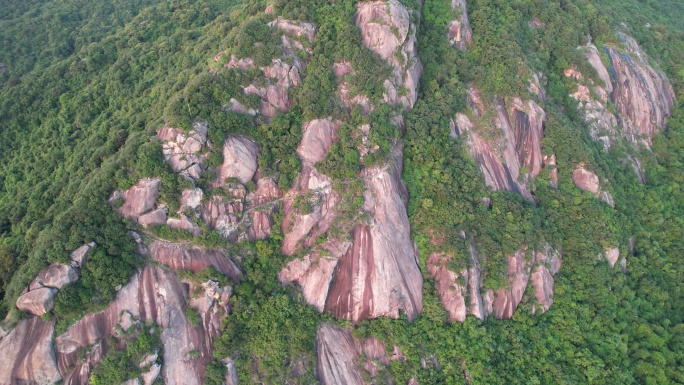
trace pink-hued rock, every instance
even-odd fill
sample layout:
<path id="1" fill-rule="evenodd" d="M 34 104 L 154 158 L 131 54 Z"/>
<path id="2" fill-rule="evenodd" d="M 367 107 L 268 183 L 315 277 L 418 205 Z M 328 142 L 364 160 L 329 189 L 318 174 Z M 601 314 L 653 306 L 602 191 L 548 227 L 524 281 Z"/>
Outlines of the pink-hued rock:
<path id="1" fill-rule="evenodd" d="M 248 240 L 252 241 L 269 238 L 272 227 L 274 224 L 273 213 L 277 208 L 276 201 L 282 197 L 282 192 L 278 187 L 274 179 L 270 178 L 261 178 L 257 183 L 257 190 L 248 196 L 248 200 L 251 202 L 251 208 L 249 214 L 251 217 L 251 225 L 247 232 L 247 236 Z"/>
<path id="2" fill-rule="evenodd" d="M 240 216 L 244 210 L 244 205 L 241 199 L 231 199 L 218 196 L 215 196 L 203 203 L 200 209 L 203 221 L 208 224 L 211 229 L 219 230 L 223 235 L 227 237 L 234 233 L 241 222 Z"/>
<path id="3" fill-rule="evenodd" d="M 314 25 L 310 23 L 301 21 L 293 21 L 278 17 L 277 19 L 272 21 L 268 23 L 268 26 L 278 28 L 282 30 L 286 33 L 293 36 L 302 37 L 306 37 L 309 43 L 313 43 L 315 35 L 316 29 Z"/>
<path id="4" fill-rule="evenodd" d="M 412 107 L 417 98 L 417 85 L 422 72 L 422 67 L 417 57 L 416 46 L 415 28 L 411 28 L 409 10 L 397 0 L 381 1 L 364 1 L 357 3 L 357 11 L 354 22 L 361 30 L 364 45 L 380 55 L 393 69 L 393 76 L 384 82 L 385 89 L 384 102 L 390 104 L 400 104 L 407 108 Z M 403 88 L 407 91 L 403 96 L 400 91 Z"/>
<path id="5" fill-rule="evenodd" d="M 448 322 L 464 322 L 467 314 L 467 309 L 464 295 L 465 287 L 458 282 L 460 275 L 447 269 L 447 265 L 451 257 L 443 254 L 432 253 L 427 261 L 427 269 L 429 274 L 433 277 L 438 294 L 445 309 L 449 315 Z M 467 271 L 464 275 L 467 277 Z"/>
<path id="6" fill-rule="evenodd" d="M 460 50 L 465 50 L 472 42 L 472 31 L 470 27 L 466 6 L 466 0 L 452 0 L 451 5 L 453 9 L 460 9 L 460 15 L 458 19 L 451 21 L 448 27 L 448 35 L 451 45 L 455 45 Z"/>
<path id="7" fill-rule="evenodd" d="M 337 128 L 343 123 L 337 120 L 333 122 L 331 118 L 325 119 L 317 119 L 304 123 L 302 127 L 303 135 L 299 146 L 297 149 L 297 153 L 303 162 L 308 162 L 312 164 L 319 162 L 325 159 L 327 152 L 330 147 L 337 139 L 336 134 Z"/>
<path id="8" fill-rule="evenodd" d="M 182 193 L 181 200 L 180 202 L 182 207 L 188 207 L 192 209 L 196 209 L 202 202 L 203 195 L 203 191 L 199 188 L 193 188 L 195 189 L 184 190 Z"/>
<path id="9" fill-rule="evenodd" d="M 400 179 L 401 165 L 396 162 L 393 167 L 367 169 L 366 184 L 375 197 L 375 206 L 373 212 L 373 219 L 370 225 L 357 225 L 353 230 L 354 241 L 348 251 L 342 256 L 337 264 L 324 309 L 341 318 L 346 318 L 356 322 L 365 318 L 376 318 L 382 316 L 397 318 L 401 308 L 411 321 L 422 309 L 422 276 L 418 268 L 416 251 L 409 236 L 409 225 L 406 210 L 407 193 Z"/>
<path id="10" fill-rule="evenodd" d="M 191 130 L 187 133 L 181 130 L 164 126 L 160 128 L 157 135 L 162 142 L 162 150 L 164 159 L 171 167 L 176 172 L 187 178 L 195 180 L 199 178 L 205 167 L 206 154 L 201 151 L 208 145 L 207 136 L 208 127 L 206 122 L 196 122 Z"/>
<path id="11" fill-rule="evenodd" d="M 238 136 L 234 136 L 225 140 L 223 147 L 223 153 L 224 161 L 217 171 L 218 175 L 218 186 L 224 186 L 226 178 L 237 178 L 240 183 L 246 183 L 252 179 L 258 167 L 257 158 L 259 151 L 258 145 L 252 141 L 244 137 Z"/>
<path id="12" fill-rule="evenodd" d="M 574 184 L 579 188 L 585 191 L 588 191 L 598 196 L 600 189 L 600 184 L 599 177 L 595 173 L 591 171 L 586 169 L 584 164 L 581 162 L 573 172 L 572 177 Z"/>
<path id="13" fill-rule="evenodd" d="M 643 144 L 648 147 L 652 144 L 652 136 L 665 128 L 666 118 L 670 116 L 674 103 L 674 92 L 665 74 L 652 68 L 649 64 L 646 56 L 634 39 L 619 33 L 629 54 L 623 54 L 611 46 L 607 49 L 614 75 L 613 88 L 611 98 L 621 118 L 622 134 L 635 145 Z"/>
<path id="14" fill-rule="evenodd" d="M 305 163 L 297 184 L 285 197 L 283 207 L 284 217 L 282 225 L 284 236 L 282 247 L 283 254 L 292 255 L 299 246 L 311 247 L 317 237 L 329 230 L 337 213 L 334 209 L 340 200 L 340 196 L 332 188 L 332 181 L 326 176 L 320 173 L 312 166 Z M 296 197 L 300 195 L 304 196 L 309 193 L 313 195 L 312 210 L 307 215 L 296 212 L 294 205 Z"/>
<path id="15" fill-rule="evenodd" d="M 212 267 L 234 280 L 238 280 L 241 275 L 239 268 L 221 250 L 206 250 L 188 245 L 155 240 L 149 246 L 150 258 L 155 261 L 170 267 L 176 270 L 182 269 L 191 271 L 196 273 L 208 267 Z"/>
<path id="16" fill-rule="evenodd" d="M 0 373 L 0 384 L 4 385 L 17 384 L 54 384 L 62 379 L 57 366 L 52 340 L 54 329 L 54 321 L 46 322 L 39 317 L 34 316 L 22 321 L 4 337 L 0 341 L 0 362 L 2 366 Z"/>
<path id="17" fill-rule="evenodd" d="M 349 330 L 336 328 L 328 324 L 323 323 L 319 327 L 317 334 L 316 344 L 317 358 L 317 376 L 323 385 L 336 385 L 340 384 L 357 385 L 363 384 L 363 378 L 357 368 L 355 363 L 356 353 L 356 344 Z"/>
<path id="18" fill-rule="evenodd" d="M 224 65 L 224 67 L 229 68 L 237 68 L 243 70 L 247 70 L 255 67 L 254 62 L 251 58 L 241 58 L 239 59 L 233 55 L 231 55 L 230 61 Z"/>
<path id="19" fill-rule="evenodd" d="M 514 98 L 507 103 L 500 97 L 492 108 L 496 108 L 497 116 L 494 122 L 487 122 L 497 134 L 493 139 L 486 139 L 481 136 L 468 116 L 461 113 L 457 114 L 453 126 L 454 132 L 463 137 L 467 132 L 467 143 L 471 154 L 477 163 L 485 178 L 485 184 L 495 190 L 504 190 L 516 192 L 532 201 L 532 195 L 529 189 L 529 181 L 538 175 L 542 166 L 541 140 L 543 136 L 543 129 L 546 118 L 544 110 L 532 100 L 525 103 L 519 98 Z M 471 108 L 479 117 L 483 117 L 487 108 L 481 97 L 480 93 L 477 89 L 471 88 L 468 93 Z"/>
<path id="20" fill-rule="evenodd" d="M 534 289 L 534 294 L 536 299 L 540 306 L 540 310 L 542 313 L 547 311 L 553 303 L 553 289 L 554 281 L 552 276 L 548 269 L 544 266 L 538 266 L 533 273 L 531 278 Z"/>
<path id="21" fill-rule="evenodd" d="M 614 267 L 618 260 L 620 255 L 620 251 L 619 248 L 606 248 L 605 251 L 605 255 L 608 262 L 611 268 Z"/>
<path id="22" fill-rule="evenodd" d="M 79 274 L 78 270 L 70 265 L 65 265 L 57 263 L 52 264 L 36 276 L 29 286 L 29 290 L 34 290 L 43 287 L 50 287 L 60 289 L 66 285 L 74 282 L 79 279 Z"/>
<path id="23" fill-rule="evenodd" d="M 168 218 L 166 223 L 170 228 L 177 229 L 181 229 L 187 231 L 194 236 L 198 236 L 201 231 L 201 229 L 196 225 L 184 214 L 180 214 L 180 218 Z"/>
<path id="24" fill-rule="evenodd" d="M 167 223 L 167 216 L 165 208 L 159 208 L 142 215 L 138 219 L 138 223 L 145 228 L 152 226 L 159 226 Z"/>
<path id="25" fill-rule="evenodd" d="M 493 304 L 494 314 L 497 319 L 508 319 L 512 317 L 517 307 L 521 300 L 526 288 L 530 274 L 529 268 L 530 264 L 525 261 L 525 253 L 521 251 L 517 251 L 513 256 L 506 256 L 508 265 L 507 273 L 510 286 L 509 288 L 499 288 L 496 294 Z"/>
<path id="26" fill-rule="evenodd" d="M 33 290 L 29 291 L 19 296 L 16 303 L 17 308 L 35 315 L 43 315 L 54 308 L 55 300 L 55 296 L 59 290 L 51 287 L 40 287 Z"/>
<path id="27" fill-rule="evenodd" d="M 142 179 L 135 185 L 121 194 L 124 202 L 118 211 L 120 215 L 128 218 L 135 219 L 139 216 L 153 209 L 159 196 L 159 190 L 161 186 L 161 179 L 147 179 Z"/>
<path id="28" fill-rule="evenodd" d="M 89 255 L 90 250 L 96 246 L 95 242 L 91 242 L 81 246 L 72 252 L 71 251 L 70 256 L 71 264 L 79 268 L 84 266 L 87 261 L 88 253 Z"/>
<path id="29" fill-rule="evenodd" d="M 143 322 L 152 322 L 160 326 L 163 350 L 164 364 L 161 370 L 166 384 L 202 384 L 205 366 L 213 359 L 211 352 L 213 340 L 218 336 L 220 329 L 220 319 L 215 306 L 206 312 L 199 312 L 200 324 L 196 327 L 192 326 L 185 317 L 188 295 L 187 289 L 176 277 L 175 272 L 152 266 L 148 266 L 135 275 L 127 285 L 118 292 L 117 299 L 101 312 L 87 315 L 67 329 L 65 333 L 55 339 L 55 348 L 59 370 L 70 384 L 85 384 L 92 368 L 106 352 L 108 338 L 116 333 L 116 327 L 121 321 L 121 315 L 128 313 Z M 102 352 L 83 363 L 78 360 L 79 350 L 94 344 L 100 344 Z M 188 353 L 197 349 L 198 354 L 195 358 Z"/>

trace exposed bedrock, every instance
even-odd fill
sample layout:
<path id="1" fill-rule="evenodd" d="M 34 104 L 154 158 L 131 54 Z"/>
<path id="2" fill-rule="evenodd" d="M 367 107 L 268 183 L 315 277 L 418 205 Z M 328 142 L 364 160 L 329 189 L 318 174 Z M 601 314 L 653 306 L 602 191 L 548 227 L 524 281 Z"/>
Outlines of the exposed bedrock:
<path id="1" fill-rule="evenodd" d="M 653 136 L 665 129 L 667 117 L 671 115 L 674 102 L 674 93 L 669 81 L 663 72 L 651 66 L 647 57 L 633 38 L 618 32 L 622 42 L 621 46 L 607 45 L 603 47 L 609 63 L 608 68 L 602 59 L 598 48 L 592 44 L 580 47 L 586 59 L 596 72 L 599 79 L 598 84 L 572 68 L 565 70 L 565 75 L 573 77 L 578 83 L 577 91 L 572 95 L 578 102 L 578 107 L 589 127 L 593 139 L 602 141 L 606 150 L 620 137 L 624 138 L 637 149 L 650 147 Z M 615 106 L 613 110 L 608 108 L 609 103 Z"/>
<path id="2" fill-rule="evenodd" d="M 213 267 L 220 272 L 235 281 L 239 280 L 241 275 L 241 271 L 233 261 L 227 258 L 224 252 L 220 250 L 207 250 L 185 244 L 153 240 L 149 246 L 149 253 L 152 260 L 167 266 L 175 270 L 187 270 L 196 273 L 209 267 Z"/>
<path id="3" fill-rule="evenodd" d="M 2 368 L 0 372 L 0 385 L 31 384 L 46 385 L 55 383 L 62 379 L 58 368 L 53 346 L 54 321 L 46 322 L 39 317 L 33 316 L 22 321 L 6 336 L 0 340 L 0 361 Z"/>
<path id="4" fill-rule="evenodd" d="M 404 353 L 396 345 L 389 353 L 381 341 L 372 337 L 360 340 L 353 337 L 349 329 L 343 329 L 324 323 L 319 325 L 316 342 L 317 362 L 317 378 L 325 385 L 336 385 L 340 384 L 359 385 L 367 383 L 364 379 L 364 373 L 372 378 L 376 377 L 381 366 L 389 367 L 391 361 L 406 360 Z"/>
<path id="5" fill-rule="evenodd" d="M 448 28 L 448 37 L 451 44 L 455 46 L 460 50 L 465 50 L 472 42 L 472 30 L 470 26 L 466 6 L 466 0 L 452 0 L 451 5 L 453 9 L 457 9 L 460 11 L 460 15 L 457 19 L 450 21 Z"/>
<path id="6" fill-rule="evenodd" d="M 111 303 L 106 310 L 86 316 L 67 329 L 65 333 L 55 338 L 55 348 L 59 369 L 64 379 L 64 384 L 84 384 L 92 368 L 103 356 L 108 348 L 107 341 L 110 336 L 116 335 L 118 326 L 124 329 L 130 328 L 133 321 L 151 322 L 160 326 L 164 361 L 161 371 L 166 384 L 202 384 L 205 365 L 212 361 L 211 344 L 220 331 L 219 309 L 225 309 L 230 293 L 230 288 L 217 294 L 217 290 L 212 290 L 213 296 L 208 294 L 208 289 L 203 287 L 207 300 L 190 298 L 188 286 L 180 282 L 173 271 L 153 266 L 148 266 L 136 274 L 127 285 L 120 290 L 115 301 Z M 198 326 L 192 326 L 186 318 L 185 312 L 189 302 L 198 312 L 200 319 Z M 94 346 L 84 361 L 79 360 L 79 350 Z M 194 350 L 198 351 L 197 355 L 189 353 Z"/>
<path id="7" fill-rule="evenodd" d="M 543 109 L 534 101 L 523 102 L 520 98 L 514 98 L 508 101 L 498 98 L 490 107 L 483 101 L 479 90 L 472 88 L 467 93 L 475 121 L 463 113 L 458 113 L 452 123 L 452 135 L 465 136 L 470 152 L 484 176 L 486 185 L 495 190 L 504 190 L 516 192 L 529 199 L 533 199 L 528 183 L 539 174 L 543 165 L 541 146 L 546 115 Z M 495 111 L 496 117 L 492 122 L 483 117 L 488 109 Z"/>
<path id="8" fill-rule="evenodd" d="M 449 322 L 463 322 L 469 313 L 482 320 L 492 314 L 498 319 L 506 319 L 511 318 L 521 301 L 528 285 L 532 284 L 534 297 L 533 313 L 548 311 L 553 303 L 553 277 L 560 269 L 560 254 L 544 243 L 538 250 L 529 250 L 522 248 L 512 255 L 505 256 L 507 262 L 506 285 L 498 288 L 485 288 L 482 283 L 479 263 L 480 257 L 471 243 L 472 267 L 458 272 L 448 270 L 452 256 L 444 253 L 432 253 L 427 261 L 428 272 L 434 281 L 440 299 L 447 313 Z"/>

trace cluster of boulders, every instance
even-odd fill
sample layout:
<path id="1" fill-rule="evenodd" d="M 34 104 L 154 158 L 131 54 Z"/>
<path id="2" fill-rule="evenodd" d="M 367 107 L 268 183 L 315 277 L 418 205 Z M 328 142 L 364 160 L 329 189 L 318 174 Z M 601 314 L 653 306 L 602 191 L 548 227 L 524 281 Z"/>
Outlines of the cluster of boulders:
<path id="1" fill-rule="evenodd" d="M 80 276 L 80 270 L 86 262 L 89 251 L 96 245 L 92 242 L 81 246 L 70 254 L 70 264 L 53 263 L 37 275 L 29 285 L 24 290 L 16 301 L 17 308 L 35 315 L 42 315 L 52 310 L 55 304 L 55 297 L 59 290 L 65 286 L 78 280 Z"/>

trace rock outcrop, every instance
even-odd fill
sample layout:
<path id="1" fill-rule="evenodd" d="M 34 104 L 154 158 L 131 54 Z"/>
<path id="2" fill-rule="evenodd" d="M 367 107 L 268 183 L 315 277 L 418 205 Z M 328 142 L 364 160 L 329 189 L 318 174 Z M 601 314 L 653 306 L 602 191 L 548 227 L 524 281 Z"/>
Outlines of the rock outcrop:
<path id="1" fill-rule="evenodd" d="M 306 300 L 318 310 L 332 312 L 335 316 L 355 321 L 383 316 L 397 317 L 402 309 L 411 321 L 422 309 L 422 280 L 413 243 L 410 238 L 409 224 L 406 209 L 408 195 L 401 178 L 402 147 L 396 142 L 383 165 L 365 168 L 361 174 L 365 188 L 362 209 L 343 224 L 336 222 L 340 210 L 338 206 L 345 192 L 333 190 L 332 180 L 315 169 L 315 163 L 323 159 L 335 139 L 338 123 L 326 118 L 304 123 L 304 134 L 298 153 L 304 167 L 294 187 L 285 197 L 283 226 L 284 238 L 282 250 L 288 256 L 303 248 L 312 248 L 305 256 L 289 263 L 278 277 L 285 284 L 296 280 L 301 286 Z M 422 70 L 415 53 L 415 27 L 410 22 L 410 11 L 396 0 L 384 1 L 366 1 L 358 3 L 354 21 L 361 30 L 364 44 L 387 62 L 393 70 L 391 77 L 384 82 L 386 93 L 382 102 L 397 105 L 403 109 L 411 107 L 415 101 L 417 80 Z M 353 71 L 348 63 L 341 62 L 335 65 L 336 76 L 342 77 Z M 373 125 L 364 125 L 358 129 L 366 140 Z M 403 121 L 402 115 L 394 115 L 391 120 L 400 128 Z M 401 95 L 396 91 L 403 87 L 409 91 Z M 321 243 L 314 242 L 325 234 L 327 238 Z M 362 162 L 367 149 L 360 152 Z M 334 225 L 335 233 L 329 232 Z"/>
<path id="2" fill-rule="evenodd" d="M 188 245 L 162 241 L 158 240 L 153 240 L 149 246 L 149 253 L 152 260 L 167 266 L 175 270 L 187 270 L 196 273 L 208 267 L 213 267 L 223 274 L 236 281 L 237 281 L 242 274 L 240 270 L 234 262 L 227 257 L 223 251 L 219 250 L 206 250 Z"/>
<path id="3" fill-rule="evenodd" d="M 0 340 L 0 363 L 2 363 L 2 370 L 0 370 L 0 385 L 29 384 L 36 384 L 45 385 L 57 383 L 62 377 L 59 372 L 53 345 L 54 321 L 46 322 L 39 317 L 33 316 L 20 322 L 9 334 Z"/>
<path id="4" fill-rule="evenodd" d="M 218 292 L 213 285 L 203 286 L 200 291 L 204 293 L 198 298 L 189 298 L 190 290 L 178 279 L 173 271 L 153 266 L 148 266 L 135 275 L 127 285 L 120 290 L 115 301 L 111 303 L 106 310 L 86 316 L 67 329 L 65 333 L 55 338 L 55 348 L 59 370 L 64 378 L 64 384 L 85 384 L 92 368 L 102 358 L 109 347 L 107 341 L 110 336 L 116 335 L 118 326 L 127 329 L 131 323 L 131 319 L 154 323 L 160 326 L 164 361 L 161 371 L 166 384 L 202 384 L 205 365 L 212 361 L 211 344 L 220 331 L 220 313 L 224 313 L 231 290 Z M 192 326 L 185 316 L 188 302 L 198 311 L 200 322 L 198 326 Z M 78 360 L 79 351 L 90 346 L 95 346 L 85 361 Z M 197 355 L 189 353 L 197 350 Z"/>
<path id="5" fill-rule="evenodd" d="M 452 0 L 451 5 L 454 10 L 458 9 L 460 13 L 459 17 L 449 23 L 448 30 L 448 35 L 450 43 L 455 46 L 460 50 L 465 50 L 468 45 L 472 43 L 472 31 L 469 22 L 466 6 L 466 0 Z"/>
<path id="6" fill-rule="evenodd" d="M 505 256 L 507 263 L 507 285 L 499 288 L 483 288 L 479 264 L 480 258 L 471 239 L 470 251 L 473 266 L 458 272 L 449 270 L 450 255 L 442 253 L 432 253 L 427 261 L 428 272 L 434 280 L 439 297 L 448 314 L 448 322 L 464 322 L 468 313 L 482 320 L 492 314 L 498 319 L 507 319 L 512 317 L 522 299 L 530 280 L 533 287 L 536 302 L 533 306 L 533 313 L 547 311 L 553 303 L 553 277 L 560 268 L 560 254 L 544 243 L 538 250 L 526 250 L 522 248 L 512 255 Z"/>
<path id="7" fill-rule="evenodd" d="M 326 323 L 319 325 L 316 342 L 317 358 L 317 375 L 322 384 L 327 385 L 347 384 L 352 385 L 363 384 L 363 378 L 357 367 L 355 362 L 356 354 L 356 344 L 349 330 L 336 328 Z"/>
<path id="8" fill-rule="evenodd" d="M 601 184 L 598 176 L 594 172 L 587 169 L 584 163 L 580 163 L 573 171 L 572 176 L 573 183 L 582 190 L 590 192 L 595 196 L 611 206 L 614 206 L 614 201 L 611 194 L 600 186 Z"/>
<path id="9" fill-rule="evenodd" d="M 587 61 L 598 74 L 599 85 L 573 68 L 565 69 L 565 75 L 574 78 L 578 84 L 577 91 L 571 95 L 578 101 L 578 107 L 590 129 L 592 138 L 603 143 L 606 150 L 620 137 L 624 138 L 637 149 L 650 147 L 653 136 L 665 128 L 666 118 L 670 116 L 673 106 L 674 93 L 669 81 L 663 72 L 652 67 L 649 63 L 647 57 L 633 38 L 619 33 L 623 43 L 621 47 L 610 45 L 604 47 L 609 63 L 609 69 L 604 63 L 597 47 L 592 44 L 580 47 Z M 615 107 L 611 112 L 610 104 Z"/>
<path id="10" fill-rule="evenodd" d="M 665 119 L 670 116 L 673 106 L 674 93 L 669 81 L 663 72 L 652 68 L 649 64 L 647 57 L 633 38 L 620 33 L 627 53 L 621 53 L 614 47 L 607 47 L 607 52 L 610 59 L 612 72 L 614 76 L 613 87 L 611 98 L 619 114 L 622 127 L 622 135 L 635 145 L 643 144 L 648 148 L 652 143 L 652 136 L 665 128 Z"/>
<path id="11" fill-rule="evenodd" d="M 417 99 L 417 85 L 422 72 L 422 67 L 416 53 L 416 27 L 410 23 L 410 11 L 397 0 L 364 1 L 357 3 L 357 11 L 354 22 L 361 30 L 364 44 L 383 58 L 393 69 L 393 73 L 390 79 L 385 80 L 384 84 L 386 91 L 383 99 L 386 104 L 400 104 L 405 108 L 411 108 Z M 406 90 L 405 94 L 399 91 L 403 89 Z"/>
<path id="12" fill-rule="evenodd" d="M 120 197 L 123 201 L 122 205 L 118 210 L 119 214 L 127 218 L 137 221 L 138 217 L 154 209 L 156 202 L 160 195 L 159 190 L 161 186 L 161 179 L 154 179 L 146 178 L 141 180 L 129 189 L 123 192 L 115 191 L 110 199 L 110 203 Z"/>
<path id="13" fill-rule="evenodd" d="M 225 186 L 227 178 L 235 178 L 241 183 L 246 183 L 252 179 L 257 170 L 257 158 L 259 151 L 258 145 L 249 139 L 239 136 L 232 136 L 225 140 L 223 147 L 223 162 L 217 171 L 218 187 Z"/>
<path id="14" fill-rule="evenodd" d="M 18 309 L 37 315 L 42 315 L 52 310 L 55 304 L 55 296 L 63 287 L 78 280 L 80 276 L 80 268 L 86 263 L 88 253 L 95 245 L 94 241 L 79 247 L 70 254 L 70 260 L 69 264 L 54 263 L 49 266 L 38 274 L 24 290 L 16 301 L 16 305 Z"/>
<path id="15" fill-rule="evenodd" d="M 188 133 L 181 130 L 164 126 L 160 128 L 157 135 L 162 142 L 163 154 L 165 161 L 168 162 L 172 169 L 176 172 L 191 180 L 196 180 L 200 178 L 202 173 L 206 167 L 205 165 L 207 153 L 207 135 L 208 127 L 206 123 L 196 122 Z"/>
<path id="16" fill-rule="evenodd" d="M 542 160 L 541 143 L 546 115 L 543 109 L 535 102 L 531 100 L 525 103 L 517 97 L 507 102 L 499 97 L 490 107 L 484 102 L 478 89 L 472 88 L 468 92 L 468 97 L 475 122 L 465 114 L 459 113 L 452 122 L 452 136 L 465 137 L 471 154 L 478 164 L 485 178 L 485 184 L 494 190 L 504 190 L 516 192 L 529 199 L 533 199 L 529 186 L 529 181 L 538 175 L 543 164 Z M 488 109 L 496 111 L 495 121 L 488 121 L 485 115 Z"/>

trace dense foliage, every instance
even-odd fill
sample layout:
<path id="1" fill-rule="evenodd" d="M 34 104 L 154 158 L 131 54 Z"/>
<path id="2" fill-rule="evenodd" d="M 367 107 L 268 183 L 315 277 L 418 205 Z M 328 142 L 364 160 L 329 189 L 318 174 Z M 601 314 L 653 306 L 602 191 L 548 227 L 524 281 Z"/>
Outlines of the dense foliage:
<path id="1" fill-rule="evenodd" d="M 391 110 L 380 107 L 367 117 L 336 105 L 333 63 L 345 60 L 364 70 L 346 76 L 350 97 L 362 92 L 375 102 L 383 96 L 380 80 L 390 69 L 363 45 L 359 29 L 353 26 L 354 1 L 281 0 L 274 2 L 280 16 L 314 23 L 319 28 L 309 54 L 299 53 L 309 64 L 292 96 L 296 106 L 268 121 L 227 111 L 223 106 L 233 97 L 248 107 L 258 107 L 259 99 L 245 96 L 240 88 L 258 78 L 258 72 L 222 68 L 231 55 L 250 56 L 260 65 L 277 56 L 278 35 L 265 25 L 275 16 L 264 14 L 265 1 L 212 0 L 128 1 L 31 1 L 5 3 L 0 11 L 0 253 L 0 316 L 20 317 L 13 303 L 33 277 L 53 261 L 67 262 L 68 253 L 85 242 L 98 243 L 78 281 L 60 291 L 54 311 L 46 316 L 58 318 L 58 333 L 82 315 L 105 306 L 141 263 L 127 223 L 106 202 L 115 188 L 127 188 L 144 176 L 162 178 L 162 200 L 172 205 L 186 183 L 163 162 L 160 143 L 152 138 L 163 123 L 186 130 L 196 121 L 208 122 L 210 142 L 219 143 L 229 134 L 245 134 L 260 143 L 259 167 L 265 173 L 276 177 L 281 188 L 289 188 L 301 166 L 296 153 L 303 121 L 331 116 L 342 121 L 338 141 L 318 167 L 333 179 L 343 198 L 336 230 L 345 233 L 362 203 L 362 187 L 356 178 L 361 169 L 386 160 L 392 141 L 404 142 L 404 179 L 410 191 L 409 215 L 425 273 L 425 257 L 435 250 L 454 254 L 453 270 L 469 267 L 468 247 L 472 239 L 483 258 L 485 287 L 504 286 L 505 255 L 523 246 L 547 242 L 563 252 L 563 267 L 555 279 L 554 306 L 544 315 L 529 316 L 534 301 L 529 292 L 511 322 L 468 318 L 464 324 L 449 324 L 429 278 L 425 276 L 423 313 L 414 321 L 381 319 L 363 322 L 353 330 L 357 337 L 373 336 L 401 348 L 408 358 L 378 369 L 401 385 L 413 377 L 421 383 L 465 383 L 463 367 L 475 383 L 500 384 L 640 383 L 649 384 L 684 383 L 684 107 L 677 106 L 665 132 L 655 137 L 652 149 L 641 154 L 648 182 L 641 185 L 624 157 L 633 151 L 621 142 L 607 153 L 591 139 L 568 94 L 575 85 L 562 74 L 572 64 L 589 76 L 596 76 L 575 48 L 591 40 L 597 45 L 617 42 L 616 29 L 630 33 L 671 80 L 679 100 L 684 100 L 684 6 L 678 0 L 468 0 L 468 10 L 475 40 L 465 53 L 449 45 L 445 30 L 455 15 L 448 0 L 401 1 L 422 15 L 417 18 L 419 55 L 424 67 L 418 102 L 405 116 L 407 129 L 403 134 L 390 123 Z M 219 359 L 234 358 L 242 382 L 284 383 L 299 362 L 304 367 L 299 383 L 314 383 L 314 338 L 319 322 L 335 322 L 306 305 L 295 287 L 282 287 L 275 277 L 287 260 L 279 251 L 282 235 L 275 231 L 270 240 L 230 248 L 216 233 L 206 232 L 192 242 L 240 253 L 246 278 L 235 286 L 235 294 L 206 375 L 208 383 L 220 383 L 226 372 Z M 557 155 L 560 188 L 549 188 L 545 171 L 535 181 L 535 203 L 513 193 L 489 191 L 462 141 L 449 137 L 451 117 L 466 109 L 465 90 L 472 82 L 488 97 L 532 96 L 527 89 L 529 70 L 543 73 L 548 82 L 543 153 Z M 121 367 L 136 369 L 141 356 L 159 346 L 159 341 L 145 327 L 120 350 L 112 349 L 94 372 L 93 383 L 123 383 Z M 609 207 L 573 186 L 569 172 L 579 162 L 589 163 L 609 181 L 616 208 Z M 360 163 L 352 127 L 370 124 L 370 142 L 380 150 Z M 628 263 L 626 275 L 595 258 L 607 246 L 619 246 Z M 188 235 L 163 227 L 154 233 L 169 240 Z M 215 176 L 208 173 L 197 183 L 205 189 Z M 445 239 L 439 246 L 430 241 L 437 233 Z M 544 28 L 531 28 L 529 20 L 537 20 Z M 209 162 L 220 163 L 219 152 Z"/>

